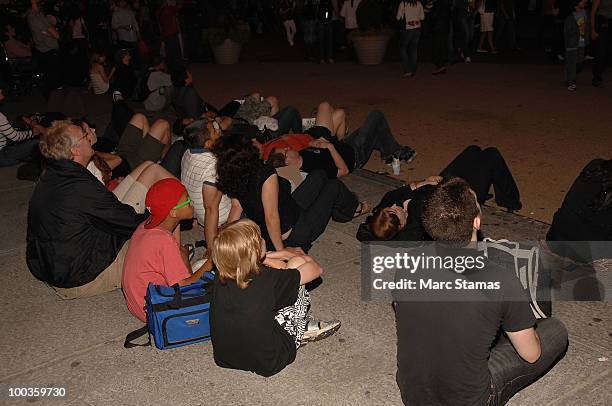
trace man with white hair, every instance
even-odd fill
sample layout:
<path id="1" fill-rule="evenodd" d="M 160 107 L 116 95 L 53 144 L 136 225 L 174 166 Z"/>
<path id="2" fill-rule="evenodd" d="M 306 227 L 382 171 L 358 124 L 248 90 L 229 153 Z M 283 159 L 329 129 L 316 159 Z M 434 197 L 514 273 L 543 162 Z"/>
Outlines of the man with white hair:
<path id="1" fill-rule="evenodd" d="M 93 133 L 66 121 L 54 123 L 40 141 L 41 154 L 47 158 L 46 169 L 35 188 L 29 203 L 26 259 L 29 270 L 37 278 L 51 285 L 62 299 L 70 299 L 91 296 L 114 290 L 121 286 L 122 268 L 128 241 L 136 228 L 146 218 L 148 214 L 137 214 L 131 206 L 123 203 L 86 169 L 94 153 L 91 145 Z"/>

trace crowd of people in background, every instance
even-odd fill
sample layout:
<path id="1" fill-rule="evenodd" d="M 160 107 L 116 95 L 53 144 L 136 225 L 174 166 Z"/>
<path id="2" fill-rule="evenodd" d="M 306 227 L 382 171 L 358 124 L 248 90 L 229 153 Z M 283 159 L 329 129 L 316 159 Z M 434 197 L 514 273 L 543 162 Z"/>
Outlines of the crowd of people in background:
<path id="1" fill-rule="evenodd" d="M 9 58 L 20 58 L 27 66 L 28 60 L 44 73 L 43 91 L 47 95 L 54 89 L 67 85 L 90 84 L 96 93 L 111 90 L 130 91 L 121 87 L 120 82 L 129 80 L 130 70 L 140 71 L 149 67 L 154 54 L 163 56 L 168 70 L 185 62 L 211 59 L 212 54 L 204 34 L 207 29 L 226 25 L 238 20 L 247 22 L 252 34 L 285 36 L 289 47 L 300 43 L 307 59 L 332 64 L 338 57 L 353 58 L 351 37 L 355 31 L 386 29 L 396 32 L 397 42 L 393 45 L 401 59 L 404 78 L 413 77 L 424 54 L 436 65 L 433 74 L 445 74 L 449 64 L 472 61 L 474 53 L 487 54 L 521 50 L 516 32 L 531 31 L 528 46 L 544 50 L 554 60 L 565 64 L 565 80 L 569 91 L 576 90 L 575 78 L 585 60 L 593 60 L 593 86 L 603 87 L 603 73 L 611 52 L 609 22 L 612 17 L 610 0 L 535 0 L 519 3 L 514 0 L 237 0 L 230 1 L 210 0 L 112 0 L 42 0 L 25 1 L 5 0 L 0 16 L 3 48 Z M 125 61 L 125 50 L 130 52 L 131 60 Z"/>
<path id="2" fill-rule="evenodd" d="M 331 221 L 345 223 L 368 214 L 372 208 L 349 189 L 342 179 L 368 162 L 376 149 L 386 164 L 412 161 L 417 151 L 398 142 L 383 112 L 372 110 L 362 124 L 349 126 L 346 111 L 324 100 L 305 114 L 277 97 L 256 92 L 228 95 L 221 109 L 207 102 L 195 87 L 187 61 L 199 57 L 202 28 L 214 23 L 215 10 L 232 10 L 259 32 L 272 25 L 281 26 L 289 46 L 295 46 L 301 31 L 307 54 L 322 63 L 335 63 L 337 49 L 349 45 L 344 35 L 359 28 L 359 7 L 372 0 L 280 2 L 248 1 L 55 1 L 42 4 L 32 0 L 5 16 L 4 47 L 9 57 L 29 60 L 44 72 L 43 94 L 49 96 L 64 86 L 87 86 L 94 95 L 111 94 L 112 117 L 103 135 L 89 121 L 54 113 L 22 116 L 13 124 L 0 112 L 0 167 L 34 161 L 42 171 L 29 204 L 26 261 L 31 273 L 65 299 L 83 298 L 122 288 L 129 312 L 145 322 L 144 297 L 148 284 L 188 285 L 213 269 L 216 273 L 211 315 L 213 353 L 218 366 L 247 370 L 269 377 L 293 362 L 301 345 L 327 337 L 341 328 L 339 320 L 317 320 L 310 315 L 310 297 L 305 285 L 321 276 L 324 267 L 307 254 Z M 462 303 L 464 324 L 474 328 L 442 335 L 456 338 L 451 346 L 439 342 L 452 362 L 452 369 L 430 361 L 437 354 L 439 334 L 415 334 L 414 321 L 434 332 L 440 324 L 449 325 L 458 305 L 439 304 L 427 312 L 405 303 L 397 306 L 398 346 L 398 381 L 405 403 L 451 402 L 459 397 L 466 403 L 504 404 L 519 389 L 541 376 L 562 356 L 568 341 L 564 326 L 553 318 L 536 322 L 526 302 L 494 307 Z M 450 241 L 459 245 L 477 241 L 482 214 L 479 206 L 489 199 L 492 185 L 497 204 L 511 212 L 521 209 L 519 190 L 505 161 L 498 149 L 469 146 L 438 175 L 411 183 L 386 195 L 364 222 L 357 236 L 359 240 Z M 489 53 L 519 49 L 515 33 L 516 4 L 511 0 L 404 1 L 382 1 L 383 20 L 398 27 L 404 78 L 417 74 L 421 34 L 427 29 L 432 41 L 434 74 L 445 74 L 450 58 L 471 62 L 472 52 Z M 545 22 L 544 45 L 564 58 L 568 90 L 575 90 L 575 78 L 590 38 L 594 40 L 593 86 L 602 86 L 612 7 L 610 0 L 595 0 L 589 10 L 585 0 L 568 0 Z M 205 254 L 192 268 L 195 247 L 181 243 L 181 228 L 186 222 L 200 228 Z M 176 120 L 152 119 L 134 109 L 140 102 L 146 113 L 172 109 Z M 473 31 L 478 20 L 481 35 L 476 47 Z M 438 383 L 424 378 L 434 374 L 443 378 Z M 495 341 L 501 327 L 508 339 Z M 553 48 L 563 39 L 565 52 Z M 506 385 L 520 378 L 520 384 Z"/>

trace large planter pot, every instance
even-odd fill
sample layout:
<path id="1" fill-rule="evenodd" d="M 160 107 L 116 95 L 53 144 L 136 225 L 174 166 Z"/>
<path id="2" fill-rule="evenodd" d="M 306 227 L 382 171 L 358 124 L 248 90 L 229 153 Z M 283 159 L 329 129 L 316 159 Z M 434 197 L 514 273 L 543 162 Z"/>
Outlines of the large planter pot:
<path id="1" fill-rule="evenodd" d="M 212 48 L 216 63 L 221 64 L 234 64 L 238 62 L 240 54 L 241 48 L 240 44 L 230 39 L 226 39 L 222 44 L 217 46 L 213 46 Z"/>
<path id="2" fill-rule="evenodd" d="M 384 57 L 387 45 L 390 37 L 385 34 L 378 35 L 356 36 L 352 39 L 359 63 L 363 65 L 376 65 L 381 63 Z"/>

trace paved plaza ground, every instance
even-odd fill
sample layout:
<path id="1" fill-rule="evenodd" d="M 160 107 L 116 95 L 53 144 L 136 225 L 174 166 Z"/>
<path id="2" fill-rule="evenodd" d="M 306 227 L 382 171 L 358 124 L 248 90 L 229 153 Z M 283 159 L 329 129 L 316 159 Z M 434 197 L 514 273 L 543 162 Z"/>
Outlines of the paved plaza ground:
<path id="1" fill-rule="evenodd" d="M 360 289 L 361 248 L 355 237 L 358 221 L 345 224 L 332 223 L 310 252 L 324 267 L 323 283 L 311 292 L 314 314 L 321 318 L 339 318 L 343 326 L 335 336 L 300 349 L 294 363 L 272 378 L 215 367 L 210 342 L 164 351 L 151 348 L 123 349 L 125 334 L 141 325 L 128 312 L 120 291 L 82 300 L 63 301 L 27 271 L 24 258 L 27 206 L 34 184 L 15 180 L 15 168 L 0 169 L 0 233 L 1 239 L 0 260 L 3 314 L 0 332 L 0 383 L 15 386 L 65 386 L 69 396 L 63 400 L 30 400 L 35 404 L 110 405 L 396 405 L 401 403 L 395 380 L 396 356 L 394 315 L 389 302 L 361 302 Z M 345 63 L 327 66 L 293 63 L 247 63 L 230 67 L 195 65 L 196 83 L 206 98 L 217 105 L 253 89 L 279 96 L 282 104 L 293 104 L 306 114 L 323 98 L 348 109 L 353 129 L 371 109 L 383 109 L 401 140 L 417 148 L 419 155 L 411 164 L 402 166 L 402 178 L 416 179 L 439 170 L 467 144 L 497 145 L 506 157 L 521 189 L 525 209 L 517 216 L 489 207 L 485 208 L 483 234 L 495 238 L 542 240 L 550 219 L 570 184 L 587 161 L 597 156 L 611 158 L 610 115 L 612 99 L 609 88 L 601 92 L 588 86 L 589 76 L 579 78 L 579 92 L 569 95 L 562 86 L 559 66 L 475 64 L 454 66 L 444 78 L 431 78 L 425 66 L 415 81 L 401 81 L 397 63 L 368 68 Z M 566 357 L 546 376 L 512 398 L 511 405 L 608 405 L 612 403 L 612 304 L 600 302 L 555 302 L 552 312 L 568 326 L 570 343 Z M 376 204 L 384 192 L 398 185 L 397 181 L 364 170 L 347 177 L 346 184 L 362 198 Z M 88 110 L 101 127 L 108 118 L 108 105 L 102 111 L 94 107 L 109 100 L 85 102 L 83 106 L 68 107 Z M 40 101 L 30 100 L 9 106 L 11 110 L 40 108 Z M 187 243 L 201 237 L 201 229 L 183 233 Z M 367 168 L 374 170 L 390 170 L 373 157 Z M 24 399 L 9 404 L 27 404 Z"/>

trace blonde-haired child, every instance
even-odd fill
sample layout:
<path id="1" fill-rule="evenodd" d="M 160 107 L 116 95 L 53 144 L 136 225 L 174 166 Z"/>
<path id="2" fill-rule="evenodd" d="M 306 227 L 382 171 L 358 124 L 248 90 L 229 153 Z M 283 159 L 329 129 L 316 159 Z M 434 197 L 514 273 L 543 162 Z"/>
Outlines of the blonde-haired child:
<path id="1" fill-rule="evenodd" d="M 263 376 L 272 376 L 294 361 L 297 349 L 303 342 L 320 340 L 336 332 L 340 326 L 340 321 L 322 322 L 309 319 L 310 298 L 303 285 L 319 277 L 322 272 L 321 266 L 312 258 L 299 250 L 268 252 L 258 225 L 250 220 L 244 219 L 222 227 L 212 245 L 212 258 L 217 270 L 211 312 L 211 331 L 215 362 L 222 367 L 251 371 Z"/>

